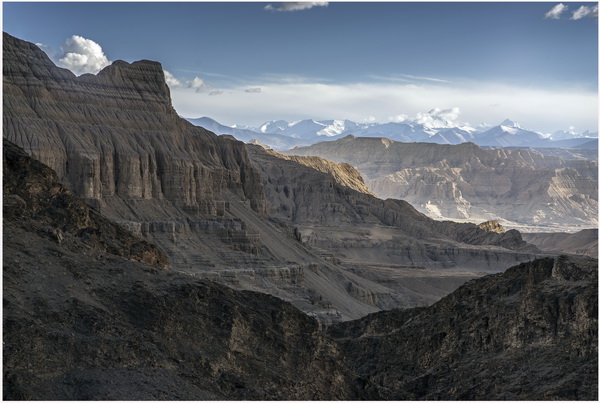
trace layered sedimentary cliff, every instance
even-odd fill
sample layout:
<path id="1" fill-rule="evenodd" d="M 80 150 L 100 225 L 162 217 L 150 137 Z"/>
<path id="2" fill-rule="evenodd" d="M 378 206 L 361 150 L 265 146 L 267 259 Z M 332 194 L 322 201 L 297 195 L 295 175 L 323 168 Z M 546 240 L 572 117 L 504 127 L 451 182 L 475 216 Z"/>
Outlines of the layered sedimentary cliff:
<path id="1" fill-rule="evenodd" d="M 456 145 L 443 145 L 420 143 L 401 143 L 381 138 L 358 138 L 349 136 L 333 142 L 326 142 L 291 150 L 285 153 L 296 155 L 315 155 L 337 162 L 346 162 L 354 166 L 364 175 L 366 183 L 375 194 L 383 198 L 394 198 L 406 200 L 422 212 L 434 218 L 447 218 L 470 219 L 479 221 L 499 219 L 516 225 L 522 224 L 563 228 L 574 228 L 578 226 L 597 226 L 598 198 L 598 162 L 583 160 L 566 160 L 525 150 L 484 150 L 472 143 Z"/>
<path id="2" fill-rule="evenodd" d="M 285 299 L 327 321 L 357 318 L 382 308 L 430 303 L 452 289 L 445 286 L 423 298 L 420 287 L 413 288 L 408 277 L 391 281 L 388 275 L 368 273 L 370 263 L 476 271 L 497 271 L 533 257 L 534 248 L 523 243 L 518 233 L 490 234 L 471 225 L 437 223 L 416 212 L 408 203 L 392 200 L 382 201 L 366 193 L 361 179 L 351 167 L 303 157 L 303 162 L 324 172 L 263 152 L 265 156 L 250 158 L 245 145 L 226 136 L 217 136 L 176 116 L 160 64 L 146 60 L 130 64 L 119 60 L 97 74 L 77 77 L 65 69 L 57 68 L 37 46 L 4 34 L 4 98 L 3 136 L 55 170 L 62 183 L 100 212 L 137 235 L 163 249 L 172 269 L 217 280 L 232 286 L 271 293 Z M 473 278 L 460 273 L 447 283 L 456 286 L 458 279 Z M 345 261 L 360 267 L 346 266 Z"/>
<path id="3" fill-rule="evenodd" d="M 597 399 L 597 259 L 562 258 L 537 260 L 468 283 L 431 307 L 375 313 L 356 321 L 324 326 L 323 322 L 360 317 L 383 308 L 430 303 L 475 274 L 449 270 L 427 270 L 414 267 L 418 262 L 435 267 L 503 268 L 509 262 L 532 257 L 533 250 L 516 231 L 492 232 L 496 226 L 434 222 L 401 200 L 381 200 L 341 184 L 334 176 L 251 147 L 179 123 L 170 106 L 163 110 L 166 87 L 155 63 L 114 64 L 109 76 L 84 76 L 77 78 L 49 63 L 35 46 L 5 35 L 5 102 L 4 133 L 56 168 L 59 175 L 5 139 L 3 151 L 3 394 L 5 400 L 259 400 L 458 399 Z M 256 292 L 236 290 L 196 277 L 200 274 L 243 287 L 264 290 L 293 302 Z M 171 269 L 166 271 L 167 257 L 148 240 L 157 240 L 167 253 Z M 104 212 L 135 231 L 128 231 L 100 213 Z M 145 85 L 148 74 L 161 82 Z M 96 207 L 92 210 L 78 195 Z"/>
<path id="4" fill-rule="evenodd" d="M 260 147 L 248 145 L 248 149 L 252 160 L 261 171 L 266 196 L 269 202 L 271 216 L 294 224 L 296 236 L 305 244 L 317 248 L 336 252 L 345 262 L 384 263 L 433 268 L 461 267 L 470 269 L 495 271 L 497 267 L 503 269 L 517 262 L 533 258 L 536 248 L 523 241 L 519 233 L 513 230 L 500 234 L 482 229 L 475 225 L 435 221 L 418 212 L 407 202 L 393 199 L 383 200 L 339 184 L 332 176 L 291 160 L 283 161 Z"/>
<path id="5" fill-rule="evenodd" d="M 6 140 L 3 140 L 3 217 L 7 220 L 12 220 L 26 223 L 30 222 L 32 227 L 36 227 L 38 231 L 60 244 L 71 237 L 83 240 L 86 248 L 109 253 L 162 268 L 168 268 L 168 257 L 155 246 L 135 236 L 126 230 L 114 224 L 95 211 L 60 183 L 54 171 L 38 161 L 30 157 L 20 148 Z M 15 234 L 5 233 L 11 239 Z M 42 256 L 39 263 L 43 262 Z"/>
<path id="6" fill-rule="evenodd" d="M 75 76 L 67 70 L 58 68 L 35 46 L 4 34 L 4 93 L 3 136 L 55 170 L 63 183 L 94 207 L 133 230 L 142 233 L 163 247 L 177 237 L 188 238 L 183 234 L 214 232 L 208 248 L 199 247 L 200 253 L 205 252 L 213 264 L 229 264 L 233 261 L 251 261 L 257 257 L 268 260 L 272 258 L 253 233 L 248 233 L 244 225 L 225 213 L 230 199 L 241 201 L 260 214 L 265 212 L 266 206 L 258 174 L 250 165 L 243 145 L 236 141 L 218 137 L 179 118 L 171 105 L 169 92 L 160 63 L 144 61 L 129 64 L 118 60 L 96 75 Z M 179 261 L 170 253 L 174 265 L 185 265 L 185 258 Z M 221 249 L 232 253 L 210 254 L 214 249 Z M 198 256 L 194 263 L 201 265 L 206 261 Z M 199 246 L 192 242 L 186 246 L 190 249 Z"/>
<path id="7" fill-rule="evenodd" d="M 264 209 L 263 198 L 256 174 L 248 164 L 243 147 L 239 142 L 218 137 L 179 118 L 171 105 L 169 90 L 164 80 L 164 74 L 158 62 L 142 61 L 131 64 L 121 61 L 116 61 L 96 75 L 85 75 L 77 77 L 67 70 L 55 67 L 45 54 L 34 45 L 25 43 L 4 34 L 4 137 L 25 148 L 36 158 L 53 168 L 64 183 L 89 202 L 104 207 L 106 198 L 117 197 L 124 199 L 157 200 L 166 199 L 177 207 L 196 214 L 217 215 L 223 191 L 227 189 L 244 200 L 254 201 L 253 206 L 257 211 Z"/>

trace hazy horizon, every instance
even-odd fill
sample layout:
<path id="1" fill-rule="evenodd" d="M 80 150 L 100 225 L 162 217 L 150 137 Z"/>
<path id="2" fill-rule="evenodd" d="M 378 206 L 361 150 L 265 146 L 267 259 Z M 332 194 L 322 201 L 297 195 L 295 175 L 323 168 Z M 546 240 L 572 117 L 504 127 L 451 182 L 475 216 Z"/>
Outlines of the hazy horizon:
<path id="1" fill-rule="evenodd" d="M 191 3 L 49 3 L 3 2 L 3 30 L 16 37 L 36 43 L 59 65 L 79 74 L 98 71 L 115 60 L 151 59 L 161 62 L 167 75 L 174 106 L 180 115 L 193 118 L 207 115 L 223 124 L 257 126 L 269 120 L 336 119 L 385 122 L 413 118 L 434 109 L 450 110 L 453 121 L 474 126 L 483 123 L 494 125 L 508 118 L 527 128 L 549 134 L 559 130 L 598 131 L 598 42 L 597 3 L 488 3 L 410 3 L 406 2 L 370 3 L 307 2 L 303 3 Z"/>

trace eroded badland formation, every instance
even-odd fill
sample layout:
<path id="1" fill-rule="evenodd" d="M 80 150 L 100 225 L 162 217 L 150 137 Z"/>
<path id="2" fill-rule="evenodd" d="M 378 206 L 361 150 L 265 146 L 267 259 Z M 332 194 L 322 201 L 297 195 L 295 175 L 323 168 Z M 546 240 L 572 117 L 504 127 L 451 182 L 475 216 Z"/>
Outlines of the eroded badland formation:
<path id="1" fill-rule="evenodd" d="M 55 66 L 37 46 L 4 34 L 3 188 L 4 234 L 3 252 L 4 399 L 544 399 L 597 399 L 597 260 L 581 256 L 563 256 L 532 246 L 516 230 L 504 231 L 493 222 L 481 226 L 429 219 L 403 200 L 375 198 L 354 167 L 317 158 L 288 157 L 209 132 L 180 118 L 173 108 L 160 63 L 116 61 L 96 75 L 77 76 Z"/>

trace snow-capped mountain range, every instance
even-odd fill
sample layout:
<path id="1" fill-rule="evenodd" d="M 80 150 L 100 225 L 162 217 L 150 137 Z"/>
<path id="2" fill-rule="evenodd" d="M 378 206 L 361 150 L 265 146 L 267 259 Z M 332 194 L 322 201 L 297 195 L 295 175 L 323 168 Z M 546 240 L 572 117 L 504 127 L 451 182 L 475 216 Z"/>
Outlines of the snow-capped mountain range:
<path id="1" fill-rule="evenodd" d="M 304 146 L 327 140 L 333 140 L 350 135 L 357 137 L 383 137 L 402 142 L 424 142 L 442 144 L 458 144 L 471 141 L 480 146 L 518 147 L 586 148 L 597 149 L 598 133 L 586 131 L 582 133 L 560 130 L 551 135 L 541 133 L 523 128 L 517 123 L 507 119 L 495 126 L 481 125 L 474 127 L 460 125 L 437 115 L 431 111 L 414 119 L 400 119 L 396 122 L 380 123 L 373 122 L 359 123 L 348 120 L 322 120 L 318 121 L 310 119 L 293 122 L 282 120 L 266 122 L 258 127 L 238 126 L 225 126 L 208 117 L 193 119 L 187 118 L 192 124 L 203 127 L 218 134 L 229 134 L 242 141 L 247 142 L 254 140 L 276 149 L 287 149 L 297 146 Z"/>

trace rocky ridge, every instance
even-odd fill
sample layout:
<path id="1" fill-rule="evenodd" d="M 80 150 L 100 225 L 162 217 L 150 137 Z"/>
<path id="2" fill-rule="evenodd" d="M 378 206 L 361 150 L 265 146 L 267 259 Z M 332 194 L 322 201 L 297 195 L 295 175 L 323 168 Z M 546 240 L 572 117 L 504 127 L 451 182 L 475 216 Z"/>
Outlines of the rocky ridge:
<path id="1" fill-rule="evenodd" d="M 264 152 L 260 155 L 228 136 L 217 136 L 180 118 L 173 108 L 160 63 L 148 61 L 114 63 L 95 75 L 78 76 L 57 67 L 34 45 L 4 34 L 4 98 L 3 136 L 55 170 L 61 182 L 98 211 L 165 251 L 172 269 L 225 283 L 239 288 L 271 293 L 319 316 L 324 321 L 357 318 L 380 309 L 430 303 L 451 290 L 444 286 L 423 297 L 421 285 L 412 289 L 412 273 L 399 279 L 385 270 L 373 277 L 367 264 L 400 266 L 404 269 L 443 268 L 458 272 L 449 284 L 484 271 L 496 271 L 535 257 L 536 249 L 524 243 L 516 231 L 499 236 L 479 230 L 476 226 L 433 222 L 415 211 L 408 203 L 391 200 L 384 201 L 338 183 L 341 176 L 352 177 L 355 186 L 361 187 L 358 177 L 346 166 L 327 165 L 326 174 Z M 426 279 L 426 289 L 433 290 L 430 284 L 439 280 L 433 276 Z"/>
<path id="2" fill-rule="evenodd" d="M 382 312 L 326 328 L 288 303 L 266 294 L 236 290 L 170 270 L 164 270 L 131 260 L 116 251 L 90 247 L 87 239 L 66 232 L 63 242 L 43 231 L 48 215 L 78 219 L 78 211 L 69 203 L 60 203 L 49 214 L 17 215 L 12 204 L 5 206 L 4 231 L 12 234 L 3 241 L 3 398 L 7 400 L 233 400 L 486 399 L 536 399 L 597 400 L 597 260 L 565 257 L 527 262 L 499 274 L 471 281 L 431 307 Z M 42 185 L 55 182 L 34 172 L 25 176 L 26 183 Z M 27 186 L 21 193 L 24 200 L 39 194 L 39 186 Z M 124 243 L 133 236 L 120 229 L 112 241 Z M 30 159 L 8 148 L 8 159 Z M 15 164 L 8 164 L 4 174 L 12 177 Z M 106 225 L 118 227 L 104 218 Z M 5 196 L 15 195 L 7 188 Z"/>
<path id="3" fill-rule="evenodd" d="M 561 257 L 554 259 L 541 259 L 512 267 L 505 272 L 470 281 L 431 307 L 408 310 L 396 310 L 370 315 L 360 320 L 339 324 L 328 330 L 328 334 L 342 345 L 342 350 L 348 353 L 350 366 L 356 371 L 360 398 L 368 400 L 575 400 L 596 399 L 598 394 L 597 317 L 597 259 Z"/>
<path id="4" fill-rule="evenodd" d="M 382 138 L 359 138 L 348 136 L 337 141 L 317 143 L 309 147 L 298 147 L 283 153 L 290 155 L 315 155 L 338 163 L 345 162 L 355 166 L 364 177 L 366 185 L 379 197 L 406 200 L 422 212 L 434 218 L 467 219 L 476 221 L 499 220 L 508 225 L 526 224 L 557 229 L 586 226 L 597 227 L 598 197 L 598 162 L 585 160 L 567 160 L 554 156 L 549 156 L 521 149 L 510 150 L 504 149 L 484 150 L 472 143 L 456 145 L 441 145 L 422 143 L 401 143 Z"/>
<path id="5" fill-rule="evenodd" d="M 339 185 L 341 185 L 365 194 L 372 194 L 358 171 L 351 165 L 344 163 L 337 164 L 328 160 L 319 157 L 309 156 L 287 156 L 271 150 L 268 152 L 279 158 L 293 161 L 321 172 L 331 175 Z"/>
<path id="6" fill-rule="evenodd" d="M 523 234 L 523 238 L 528 242 L 535 245 L 539 248 L 543 250 L 562 253 L 587 255 L 593 257 L 598 257 L 598 229 L 585 229 L 572 234 L 566 233 L 529 233 Z"/>

